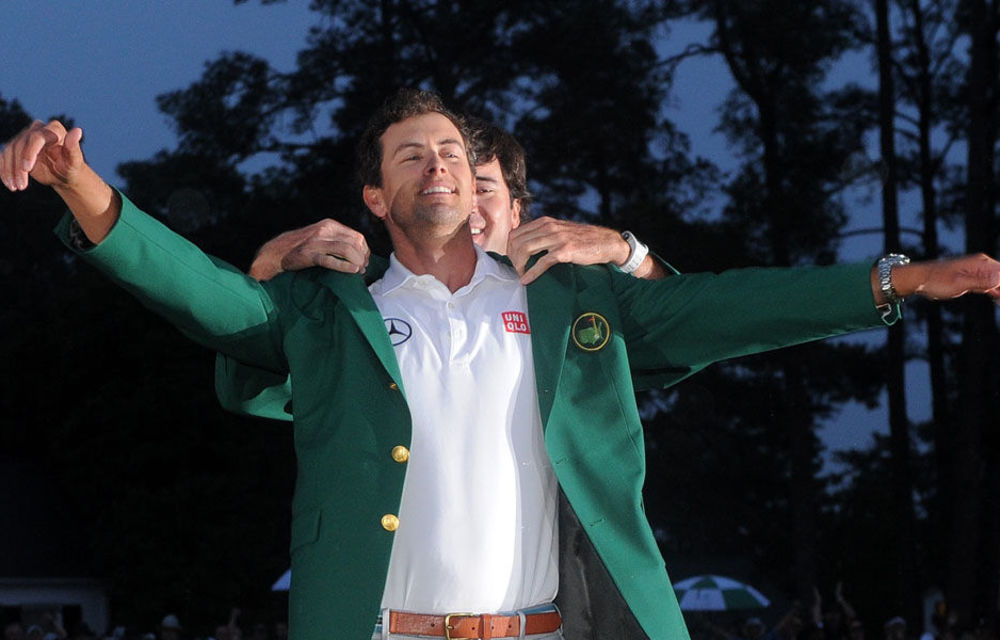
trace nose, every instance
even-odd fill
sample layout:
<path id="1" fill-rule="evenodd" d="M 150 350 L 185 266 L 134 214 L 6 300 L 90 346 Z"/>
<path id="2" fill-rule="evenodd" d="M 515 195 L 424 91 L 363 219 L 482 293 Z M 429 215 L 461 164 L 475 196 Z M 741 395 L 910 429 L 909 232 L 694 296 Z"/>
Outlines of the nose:
<path id="1" fill-rule="evenodd" d="M 447 172 L 447 166 L 443 158 L 435 153 L 429 155 L 428 161 L 426 167 L 426 172 L 430 175 L 441 173 L 442 174 Z"/>

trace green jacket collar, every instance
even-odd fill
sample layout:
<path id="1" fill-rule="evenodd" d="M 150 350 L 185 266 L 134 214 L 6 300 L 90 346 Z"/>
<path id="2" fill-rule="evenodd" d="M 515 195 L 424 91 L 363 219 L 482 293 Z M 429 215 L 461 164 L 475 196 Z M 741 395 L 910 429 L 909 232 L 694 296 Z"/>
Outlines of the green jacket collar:
<path id="1" fill-rule="evenodd" d="M 543 426 L 548 422 L 564 361 L 572 318 L 572 302 L 575 283 L 572 269 L 551 269 L 527 286 L 527 295 L 536 383 Z M 397 385 L 403 390 L 403 383 L 395 354 L 384 325 L 384 321 L 368 290 L 368 285 L 382 277 L 388 266 L 388 260 L 373 255 L 363 277 L 326 271 L 320 281 L 340 299 L 371 346 L 378 359 Z M 490 257 L 506 264 L 511 265 L 508 257 L 489 252 Z M 533 263 L 540 256 L 533 256 L 528 265 Z"/>

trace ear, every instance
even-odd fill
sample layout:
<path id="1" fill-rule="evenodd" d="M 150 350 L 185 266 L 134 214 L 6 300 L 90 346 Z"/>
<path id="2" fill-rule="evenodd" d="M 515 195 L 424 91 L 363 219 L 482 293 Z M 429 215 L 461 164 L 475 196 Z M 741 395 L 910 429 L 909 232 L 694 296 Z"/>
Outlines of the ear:
<path id="1" fill-rule="evenodd" d="M 370 185 L 366 185 L 363 189 L 363 198 L 365 203 L 371 212 L 377 217 L 384 220 L 387 213 L 387 209 L 384 202 L 382 188 Z"/>
<path id="2" fill-rule="evenodd" d="M 511 223 L 511 229 L 516 229 L 520 225 L 521 221 L 521 199 L 520 198 L 513 200 L 513 205 L 511 209 L 512 220 Z"/>

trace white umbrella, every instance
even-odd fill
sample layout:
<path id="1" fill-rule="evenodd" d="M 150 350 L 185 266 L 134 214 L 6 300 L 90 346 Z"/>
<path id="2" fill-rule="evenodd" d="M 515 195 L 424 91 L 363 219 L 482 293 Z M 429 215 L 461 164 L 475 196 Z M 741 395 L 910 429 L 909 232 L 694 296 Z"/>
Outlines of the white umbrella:
<path id="1" fill-rule="evenodd" d="M 284 572 L 272 586 L 271 591 L 288 591 L 290 587 L 291 569 L 289 569 Z"/>
<path id="2" fill-rule="evenodd" d="M 681 608 L 686 611 L 717 611 L 743 609 L 757 609 L 769 606 L 769 600 L 753 587 L 727 577 L 712 575 L 701 575 L 681 580 L 673 585 Z"/>

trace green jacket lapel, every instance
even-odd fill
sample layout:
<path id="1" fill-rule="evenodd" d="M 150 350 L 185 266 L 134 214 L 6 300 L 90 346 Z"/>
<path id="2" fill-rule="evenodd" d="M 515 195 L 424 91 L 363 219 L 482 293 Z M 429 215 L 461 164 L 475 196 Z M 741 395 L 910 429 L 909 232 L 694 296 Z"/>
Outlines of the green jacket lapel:
<path id="1" fill-rule="evenodd" d="M 527 293 L 534 365 L 543 428 L 548 424 L 565 359 L 574 308 L 575 279 L 573 269 L 556 266 L 550 269 L 527 287 Z"/>
<path id="2" fill-rule="evenodd" d="M 373 256 L 363 277 L 333 272 L 326 273 L 322 279 L 322 284 L 332 291 L 344 305 L 369 343 L 378 359 L 405 396 L 405 391 L 394 349 L 391 343 L 382 317 L 368 289 L 369 284 L 382 277 L 389 263 L 381 258 Z"/>
<path id="3" fill-rule="evenodd" d="M 552 408 L 565 358 L 573 310 L 575 279 L 573 269 L 564 265 L 556 265 L 526 287 L 534 366 L 542 425 L 546 427 Z M 489 256 L 507 265 L 513 266 L 508 257 L 489 251 Z M 526 265 L 530 268 L 544 253 L 530 257 Z"/>

